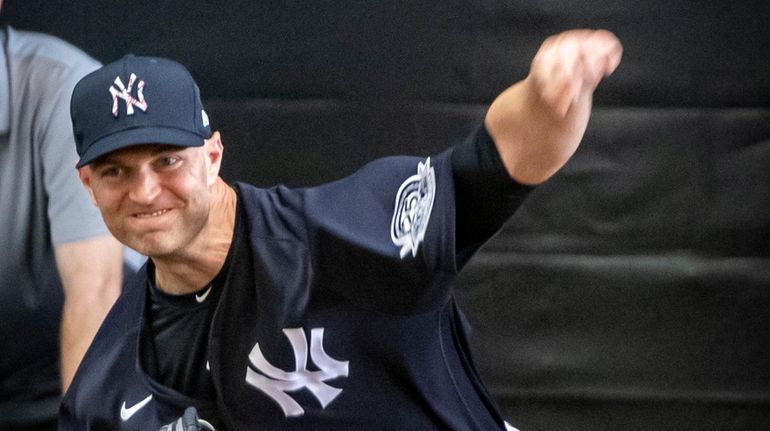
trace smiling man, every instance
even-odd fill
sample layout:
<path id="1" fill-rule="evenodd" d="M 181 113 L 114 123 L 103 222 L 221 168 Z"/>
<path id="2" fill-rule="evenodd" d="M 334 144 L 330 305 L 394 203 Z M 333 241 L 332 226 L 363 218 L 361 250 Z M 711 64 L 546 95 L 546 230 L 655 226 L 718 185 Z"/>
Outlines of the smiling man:
<path id="1" fill-rule="evenodd" d="M 491 105 L 479 130 L 464 143 L 428 158 L 400 156 L 373 161 L 349 177 L 318 187 L 260 189 L 244 183 L 227 184 L 218 176 L 224 150 L 219 132 L 212 132 L 195 83 L 185 68 L 171 60 L 128 56 L 85 77 L 74 89 L 71 105 L 81 178 L 115 238 L 151 258 L 108 314 L 61 406 L 61 430 L 154 430 L 176 421 L 225 430 L 295 430 L 427 429 L 484 430 L 509 428 L 482 384 L 471 361 L 465 323 L 452 294 L 457 274 L 476 250 L 499 229 L 521 203 L 528 190 L 552 176 L 575 153 L 585 131 L 596 86 L 619 65 L 622 49 L 618 40 L 607 31 L 573 30 L 548 38 L 534 57 L 529 77 L 504 91 Z"/>

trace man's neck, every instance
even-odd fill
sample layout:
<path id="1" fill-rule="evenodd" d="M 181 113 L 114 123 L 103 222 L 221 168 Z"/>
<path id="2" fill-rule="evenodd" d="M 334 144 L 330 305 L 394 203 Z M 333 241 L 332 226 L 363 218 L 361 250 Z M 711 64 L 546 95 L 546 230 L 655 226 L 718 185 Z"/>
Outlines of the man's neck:
<path id="1" fill-rule="evenodd" d="M 215 196 L 212 202 L 208 220 L 204 228 L 193 242 L 181 256 L 165 257 L 156 257 L 152 258 L 155 268 L 155 282 L 159 289 L 170 294 L 183 294 L 195 292 L 208 285 L 211 281 L 222 269 L 232 242 L 234 231 L 237 198 L 235 191 L 219 177 L 213 189 Z"/>

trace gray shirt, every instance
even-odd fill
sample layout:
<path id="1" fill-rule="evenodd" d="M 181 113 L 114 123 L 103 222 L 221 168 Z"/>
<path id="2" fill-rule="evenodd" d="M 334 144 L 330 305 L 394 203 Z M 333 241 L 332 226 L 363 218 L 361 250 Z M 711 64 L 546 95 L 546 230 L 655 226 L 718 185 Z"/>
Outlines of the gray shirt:
<path id="1" fill-rule="evenodd" d="M 77 159 L 69 111 L 72 88 L 81 77 L 98 67 L 99 63 L 76 48 L 51 36 L 0 27 L 0 186 L 0 352 L 0 426 L 12 420 L 41 416 L 55 417 L 59 399 L 59 324 L 63 296 L 53 254 L 53 246 L 85 239 L 108 233 L 101 218 L 79 181 L 75 167 Z"/>

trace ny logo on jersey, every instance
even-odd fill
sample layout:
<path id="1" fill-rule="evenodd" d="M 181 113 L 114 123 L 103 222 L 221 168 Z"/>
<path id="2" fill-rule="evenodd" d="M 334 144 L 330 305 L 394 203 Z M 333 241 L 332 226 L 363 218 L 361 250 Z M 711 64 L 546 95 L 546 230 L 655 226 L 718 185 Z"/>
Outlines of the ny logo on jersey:
<path id="1" fill-rule="evenodd" d="M 261 351 L 259 343 L 255 344 L 249 355 L 249 359 L 252 367 L 247 367 L 246 382 L 265 393 L 280 405 L 286 417 L 302 416 L 305 410 L 286 392 L 296 391 L 306 387 L 315 396 L 324 408 L 336 398 L 343 390 L 324 383 L 326 380 L 348 376 L 348 361 L 339 361 L 328 356 L 323 347 L 323 340 L 324 328 L 315 328 L 311 330 L 311 339 L 309 351 L 305 332 L 303 328 L 291 328 L 283 330 L 293 349 L 295 360 L 295 371 L 288 372 L 274 366 L 268 362 Z M 311 371 L 307 369 L 308 354 L 319 371 Z"/>
<path id="2" fill-rule="evenodd" d="M 134 106 L 143 111 L 146 111 L 148 105 L 144 98 L 143 93 L 144 86 L 145 84 L 143 80 L 138 82 L 137 89 L 137 98 L 134 98 L 131 94 L 133 86 L 137 78 L 135 74 L 131 73 L 127 87 L 124 85 L 119 76 L 114 79 L 114 86 L 110 86 L 109 91 L 112 96 L 113 103 L 112 106 L 112 112 L 113 116 L 118 117 L 119 113 L 118 106 L 118 99 L 124 100 L 126 104 L 126 115 L 133 115 L 134 111 Z"/>
<path id="3" fill-rule="evenodd" d="M 432 209 L 435 195 L 435 170 L 430 164 L 430 157 L 418 164 L 417 174 L 411 176 L 404 181 L 397 192 L 394 213 L 391 225 L 391 237 L 394 244 L 400 248 L 400 255 L 402 259 L 411 252 L 412 256 L 416 256 L 419 245 L 423 241 Z"/>

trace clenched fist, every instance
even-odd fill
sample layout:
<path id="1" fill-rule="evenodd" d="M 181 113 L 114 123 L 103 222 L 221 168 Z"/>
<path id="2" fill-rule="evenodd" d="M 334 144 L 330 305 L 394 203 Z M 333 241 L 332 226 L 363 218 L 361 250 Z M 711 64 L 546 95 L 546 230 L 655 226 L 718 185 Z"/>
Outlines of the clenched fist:
<path id="1" fill-rule="evenodd" d="M 509 175 L 520 183 L 533 185 L 544 182 L 559 170 L 575 152 L 584 134 L 590 115 L 594 90 L 603 78 L 611 74 L 620 64 L 622 53 L 622 45 L 615 35 L 605 30 L 571 30 L 550 37 L 545 40 L 533 59 L 528 76 L 499 95 L 491 105 L 485 119 L 485 124 L 497 147 Z"/>

